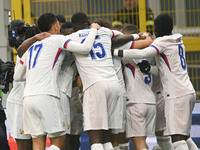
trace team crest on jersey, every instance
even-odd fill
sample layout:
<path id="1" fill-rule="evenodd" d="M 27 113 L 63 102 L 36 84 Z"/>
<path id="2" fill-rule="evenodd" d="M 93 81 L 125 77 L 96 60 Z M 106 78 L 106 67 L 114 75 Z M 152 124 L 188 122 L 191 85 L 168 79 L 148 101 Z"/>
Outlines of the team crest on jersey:
<path id="1" fill-rule="evenodd" d="M 24 130 L 20 129 L 20 134 L 23 134 L 24 132 Z"/>

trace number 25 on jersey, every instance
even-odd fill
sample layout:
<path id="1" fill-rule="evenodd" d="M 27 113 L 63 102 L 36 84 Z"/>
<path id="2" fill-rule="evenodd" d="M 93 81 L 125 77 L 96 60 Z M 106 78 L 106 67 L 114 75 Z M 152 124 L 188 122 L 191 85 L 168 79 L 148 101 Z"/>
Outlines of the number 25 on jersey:
<path id="1" fill-rule="evenodd" d="M 29 60 L 28 64 L 29 66 L 29 70 L 35 67 L 37 62 L 38 57 L 43 45 L 41 44 L 36 44 L 38 45 L 34 45 L 29 48 Z"/>

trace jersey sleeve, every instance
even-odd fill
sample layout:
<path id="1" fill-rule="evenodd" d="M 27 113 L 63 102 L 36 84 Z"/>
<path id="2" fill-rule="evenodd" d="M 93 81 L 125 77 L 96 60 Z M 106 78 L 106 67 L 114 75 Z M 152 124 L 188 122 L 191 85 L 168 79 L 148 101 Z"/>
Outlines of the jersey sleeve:
<path id="1" fill-rule="evenodd" d="M 122 35 L 124 34 L 116 30 L 111 30 L 113 34 L 112 38 L 113 37 L 118 35 Z"/>
<path id="2" fill-rule="evenodd" d="M 138 49 L 128 50 L 130 49 L 126 50 L 123 50 L 115 49 L 113 53 L 115 57 L 116 56 L 126 57 L 129 58 L 140 59 L 153 57 L 157 55 L 157 51 L 153 48 L 151 47 L 147 47 L 147 48 L 140 50 L 142 49 Z"/>
<path id="3" fill-rule="evenodd" d="M 157 54 L 163 53 L 166 46 L 166 42 L 160 38 L 159 38 L 155 40 L 154 41 L 150 46 L 150 47 L 154 48 L 157 52 Z"/>
<path id="4" fill-rule="evenodd" d="M 107 33 L 105 34 L 109 34 L 107 35 L 111 38 L 115 36 L 115 32 L 113 32 L 113 30 L 108 29 L 110 28 L 101 27 L 99 31 L 102 32 Z"/>
<path id="5" fill-rule="evenodd" d="M 27 50 L 22 57 L 19 61 L 19 62 L 16 67 L 15 69 L 14 78 L 15 81 L 25 81 L 26 80 L 26 76 L 25 75 L 26 71 L 27 61 L 26 62 L 27 58 L 28 52 Z"/>
<path id="6" fill-rule="evenodd" d="M 90 32 L 88 36 L 85 41 L 81 44 L 77 42 L 75 42 L 68 38 L 64 37 L 65 39 L 60 41 L 60 43 L 59 47 L 62 49 L 67 50 L 74 53 L 83 54 L 88 54 L 90 51 L 92 49 L 96 34 L 97 34 L 97 30 L 95 29 L 90 29 Z"/>

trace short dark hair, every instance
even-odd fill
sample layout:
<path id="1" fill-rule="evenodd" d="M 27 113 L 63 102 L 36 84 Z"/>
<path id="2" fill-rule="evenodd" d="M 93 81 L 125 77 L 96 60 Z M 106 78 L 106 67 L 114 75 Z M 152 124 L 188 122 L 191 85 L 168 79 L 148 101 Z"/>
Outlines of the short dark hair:
<path id="1" fill-rule="evenodd" d="M 89 27 L 90 23 L 86 14 L 82 12 L 78 12 L 74 14 L 73 15 L 71 19 L 71 23 L 72 21 L 73 28 L 77 28 L 82 25 L 88 25 Z"/>
<path id="2" fill-rule="evenodd" d="M 70 22 L 66 22 L 62 25 L 61 30 L 67 28 L 72 28 L 72 23 Z"/>
<path id="3" fill-rule="evenodd" d="M 54 25 L 57 21 L 57 19 L 55 15 L 51 13 L 45 13 L 39 17 L 38 22 L 38 28 L 39 28 L 41 32 L 47 32 L 51 29 L 52 25 Z"/>
<path id="4" fill-rule="evenodd" d="M 129 34 L 133 34 L 138 33 L 138 27 L 136 25 L 130 24 L 124 24 L 121 29 L 122 32 L 128 32 Z"/>
<path id="5" fill-rule="evenodd" d="M 60 15 L 56 15 L 57 20 L 62 23 L 65 23 L 66 21 L 65 17 L 64 16 L 59 14 Z"/>
<path id="6" fill-rule="evenodd" d="M 97 23 L 98 24 L 102 27 L 105 27 L 111 29 L 112 27 L 112 25 L 109 20 L 108 20 L 102 18 L 98 18 L 94 20 L 93 23 Z"/>
<path id="7" fill-rule="evenodd" d="M 171 17 L 167 14 L 162 14 L 158 16 L 157 16 L 155 20 L 154 19 L 155 33 L 156 37 L 161 37 L 166 35 L 170 35 L 172 33 L 173 27 L 173 21 Z"/>

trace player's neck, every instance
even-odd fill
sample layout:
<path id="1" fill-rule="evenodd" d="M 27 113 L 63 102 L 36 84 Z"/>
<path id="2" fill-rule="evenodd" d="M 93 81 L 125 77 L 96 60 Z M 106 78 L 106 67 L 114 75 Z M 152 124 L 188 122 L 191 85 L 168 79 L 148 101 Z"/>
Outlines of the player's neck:
<path id="1" fill-rule="evenodd" d="M 83 24 L 78 26 L 75 28 L 75 31 L 81 30 L 87 28 L 89 28 L 89 25 L 87 24 Z"/>

